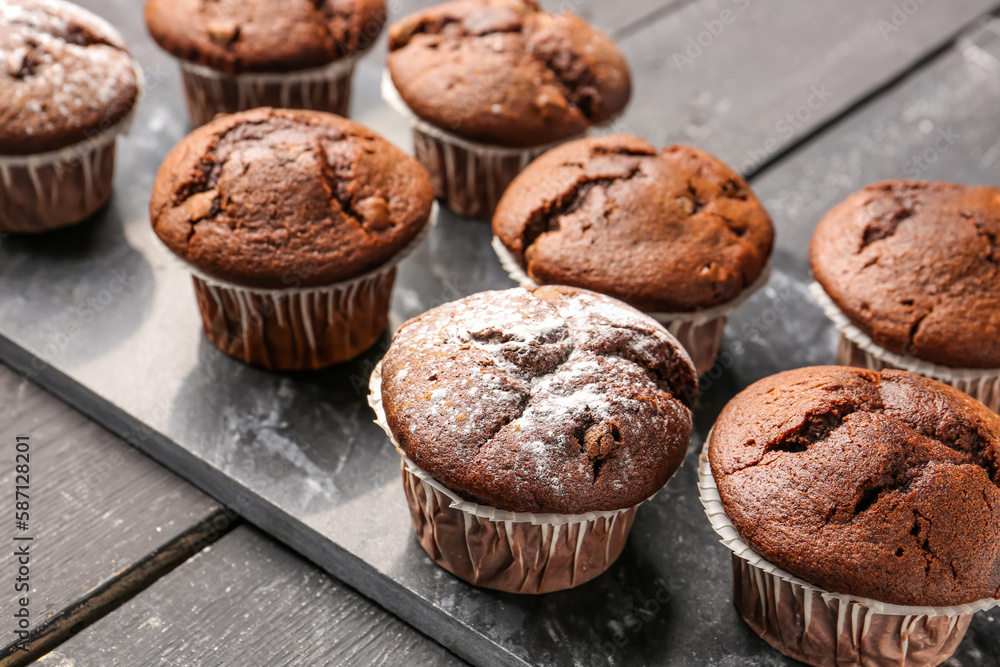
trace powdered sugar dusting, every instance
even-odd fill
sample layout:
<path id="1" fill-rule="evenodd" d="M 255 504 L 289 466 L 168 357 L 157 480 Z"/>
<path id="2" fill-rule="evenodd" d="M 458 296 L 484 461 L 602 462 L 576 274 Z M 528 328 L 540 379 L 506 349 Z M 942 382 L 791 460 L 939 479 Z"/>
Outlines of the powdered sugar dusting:
<path id="1" fill-rule="evenodd" d="M 390 387 L 387 405 L 395 401 L 411 406 L 397 413 L 405 424 L 417 424 L 414 438 L 403 444 L 410 458 L 444 483 L 461 487 L 471 474 L 477 481 L 477 495 L 483 485 L 530 499 L 539 506 L 569 506 L 581 493 L 596 494 L 625 490 L 636 481 L 663 476 L 662 460 L 650 462 L 649 454 L 636 457 L 627 450 L 672 447 L 675 433 L 684 452 L 690 427 L 690 411 L 669 392 L 663 376 L 674 372 L 680 363 L 682 377 L 695 376 L 674 338 L 655 321 L 621 303 L 596 294 L 563 288 L 518 289 L 483 293 L 438 308 L 403 325 L 383 363 L 383 388 Z M 407 374 L 397 373 L 394 361 L 398 350 L 406 364 Z"/>
<path id="2" fill-rule="evenodd" d="M 106 22 L 76 6 L 55 0 L 0 0 L 0 86 L 5 91 L 0 103 L 4 124 L 0 131 L 0 140 L 61 133 L 80 125 L 80 130 L 89 129 L 105 120 L 123 116 L 135 101 L 137 80 L 133 62 L 119 33 Z"/>

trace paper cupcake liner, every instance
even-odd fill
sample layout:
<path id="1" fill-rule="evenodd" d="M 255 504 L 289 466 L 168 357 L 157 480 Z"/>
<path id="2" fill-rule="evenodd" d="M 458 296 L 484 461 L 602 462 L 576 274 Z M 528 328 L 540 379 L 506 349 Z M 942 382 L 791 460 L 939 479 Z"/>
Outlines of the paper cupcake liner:
<path id="1" fill-rule="evenodd" d="M 206 66 L 182 60 L 180 65 L 189 114 L 194 125 L 199 126 L 211 121 L 217 113 L 232 113 L 264 106 L 317 110 L 346 116 L 349 108 L 354 68 L 365 51 L 360 51 L 321 67 L 282 73 L 275 72 L 247 73 L 229 75 Z"/>
<path id="2" fill-rule="evenodd" d="M 840 334 L 837 358 L 839 364 L 866 368 L 877 371 L 886 368 L 901 369 L 944 382 L 980 401 L 995 412 L 1000 413 L 1000 369 L 965 369 L 949 367 L 894 353 L 878 345 L 865 333 L 851 322 L 847 316 L 841 311 L 818 283 L 814 282 L 809 287 L 814 297 Z"/>
<path id="3" fill-rule="evenodd" d="M 490 219 L 503 193 L 516 176 L 533 160 L 551 148 L 586 135 L 580 135 L 542 146 L 527 148 L 513 148 L 477 143 L 444 131 L 422 119 L 412 112 L 393 85 L 389 71 L 385 70 L 382 77 L 381 90 L 383 99 L 408 120 L 413 130 L 414 154 L 430 173 L 437 197 L 444 200 L 450 209 L 461 216 L 485 220 Z"/>
<path id="4" fill-rule="evenodd" d="M 511 512 L 465 500 L 415 465 L 406 455 L 387 425 L 381 397 L 381 366 L 380 362 L 372 372 L 368 402 L 375 414 L 375 422 L 382 428 L 401 457 L 404 487 L 415 532 L 421 545 L 435 563 L 472 585 L 515 593 L 539 594 L 572 588 L 593 579 L 608 569 L 620 555 L 632 526 L 638 505 L 620 510 L 571 514 Z"/>
<path id="5" fill-rule="evenodd" d="M 734 605 L 748 625 L 771 646 L 785 655 L 817 667 L 844 667 L 848 665 L 863 665 L 867 667 L 924 667 L 940 664 L 950 657 L 964 636 L 973 614 L 1000 606 L 1000 600 L 990 599 L 948 607 L 894 605 L 856 596 L 833 593 L 805 581 L 779 568 L 752 550 L 740 537 L 725 512 L 708 458 L 709 433 L 699 459 L 699 497 L 713 528 L 733 555 Z"/>
<path id="6" fill-rule="evenodd" d="M 262 289 L 246 287 L 213 278 L 189 265 L 205 333 L 209 340 L 225 353 L 249 364 L 275 370 L 302 370 L 322 368 L 354 358 L 372 346 L 387 327 L 391 296 L 397 265 L 423 242 L 437 221 L 436 205 L 428 221 L 418 235 L 401 251 L 384 264 L 360 276 L 333 284 L 308 288 Z"/>
<path id="7" fill-rule="evenodd" d="M 112 194 L 116 140 L 119 135 L 128 134 L 143 93 L 143 71 L 136 65 L 135 69 L 138 92 L 132 108 L 126 116 L 108 128 L 94 133 L 83 140 L 61 149 L 26 155 L 0 155 L 0 233 L 37 233 L 70 225 L 83 221 L 105 205 Z"/>
<path id="8" fill-rule="evenodd" d="M 769 260 L 759 278 L 749 287 L 743 290 L 738 297 L 722 305 L 708 309 L 690 312 L 667 313 L 663 312 L 645 312 L 651 317 L 659 322 L 675 336 L 690 356 L 700 377 L 710 370 L 713 365 L 722 341 L 729 316 L 755 293 L 768 284 L 772 271 L 772 265 Z M 504 245 L 498 237 L 493 236 L 492 246 L 502 266 L 511 279 L 523 287 L 539 286 L 537 282 L 527 275 L 519 260 Z"/>

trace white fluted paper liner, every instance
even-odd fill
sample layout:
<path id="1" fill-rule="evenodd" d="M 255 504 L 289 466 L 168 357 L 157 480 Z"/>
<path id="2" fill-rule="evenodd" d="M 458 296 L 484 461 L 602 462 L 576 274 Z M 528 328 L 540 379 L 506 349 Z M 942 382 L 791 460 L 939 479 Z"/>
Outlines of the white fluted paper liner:
<path id="1" fill-rule="evenodd" d="M 793 575 L 776 566 L 754 551 L 742 540 L 725 512 L 711 468 L 708 456 L 711 433 L 708 434 L 699 459 L 698 484 L 701 502 L 712 526 L 721 539 L 721 543 L 737 556 L 761 572 L 780 579 L 817 596 L 826 602 L 835 601 L 840 602 L 841 626 L 845 621 L 849 605 L 859 605 L 870 609 L 877 614 L 915 618 L 945 616 L 954 618 L 1000 607 L 1000 600 L 989 598 L 966 604 L 946 607 L 897 605 L 851 595 L 830 592 Z"/>
<path id="2" fill-rule="evenodd" d="M 596 511 L 579 514 L 512 512 L 465 500 L 439 482 L 412 462 L 393 435 L 386 420 L 382 402 L 381 382 L 382 384 L 381 361 L 374 369 L 370 379 L 368 402 L 376 416 L 375 422 L 382 428 L 402 459 L 406 470 L 425 484 L 450 500 L 450 508 L 478 517 L 497 522 L 523 522 L 535 525 L 550 525 L 554 526 L 590 522 L 602 519 L 613 520 L 623 513 L 631 511 L 640 504 L 613 511 Z"/>
<path id="3" fill-rule="evenodd" d="M 995 405 L 991 405 L 984 393 L 996 397 L 1000 392 L 1000 369 L 973 369 L 953 368 L 894 353 L 875 343 L 873 339 L 852 323 L 846 315 L 838 308 L 819 283 L 814 282 L 810 284 L 810 291 L 824 312 L 842 336 L 872 358 L 869 367 L 879 371 L 881 367 L 890 366 L 942 381 L 968 393 L 995 409 L 999 408 Z M 970 386 L 978 386 L 978 392 L 969 391 Z M 879 368 L 874 368 L 875 362 L 880 362 Z"/>

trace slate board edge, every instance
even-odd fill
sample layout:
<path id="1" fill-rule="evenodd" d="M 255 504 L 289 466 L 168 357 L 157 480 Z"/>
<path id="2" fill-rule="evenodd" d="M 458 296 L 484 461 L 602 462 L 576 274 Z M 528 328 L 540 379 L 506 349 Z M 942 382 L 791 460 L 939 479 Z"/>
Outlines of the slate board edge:
<path id="1" fill-rule="evenodd" d="M 122 437 L 138 428 L 150 429 L 152 435 L 135 443 L 136 448 L 227 507 L 236 510 L 246 520 L 314 563 L 320 568 L 372 600 L 470 663 L 523 667 L 529 664 L 463 623 L 458 623 L 448 614 L 372 567 L 366 562 L 228 477 L 179 445 L 20 346 L 10 338 L 0 334 L 0 361 L 10 367 L 21 377 L 27 376 L 19 370 L 43 367 L 27 379 L 78 410 L 117 436 Z"/>

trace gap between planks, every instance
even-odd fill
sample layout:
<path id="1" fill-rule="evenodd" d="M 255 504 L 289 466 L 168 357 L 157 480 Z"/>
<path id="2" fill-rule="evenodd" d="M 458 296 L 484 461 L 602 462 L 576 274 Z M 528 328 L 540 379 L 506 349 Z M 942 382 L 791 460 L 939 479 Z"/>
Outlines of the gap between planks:
<path id="1" fill-rule="evenodd" d="M 108 615 L 190 558 L 233 530 L 240 522 L 238 515 L 223 507 L 147 556 L 120 571 L 111 580 L 91 591 L 83 598 L 50 617 L 43 624 L 30 631 L 28 651 L 15 650 L 15 644 L 6 645 L 0 652 L 0 667 L 19 667 L 39 658 L 78 632 Z"/>

